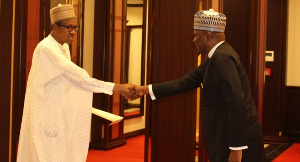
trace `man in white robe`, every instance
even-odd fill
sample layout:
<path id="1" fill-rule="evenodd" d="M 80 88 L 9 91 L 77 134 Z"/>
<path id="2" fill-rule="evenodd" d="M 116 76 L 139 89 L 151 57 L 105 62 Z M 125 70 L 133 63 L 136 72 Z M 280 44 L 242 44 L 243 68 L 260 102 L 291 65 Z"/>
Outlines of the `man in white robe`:
<path id="1" fill-rule="evenodd" d="M 19 142 L 17 160 L 19 162 L 82 162 L 86 161 L 88 149 L 90 132 L 92 100 L 93 93 L 103 93 L 111 95 L 116 91 L 128 98 L 133 98 L 130 95 L 130 85 L 123 85 L 106 82 L 91 78 L 85 70 L 79 67 L 70 60 L 69 44 L 71 44 L 78 29 L 77 22 L 72 5 L 61 5 L 50 10 L 52 29 L 50 35 L 41 41 L 37 46 L 34 52 L 32 60 L 32 64 L 28 79 Z"/>

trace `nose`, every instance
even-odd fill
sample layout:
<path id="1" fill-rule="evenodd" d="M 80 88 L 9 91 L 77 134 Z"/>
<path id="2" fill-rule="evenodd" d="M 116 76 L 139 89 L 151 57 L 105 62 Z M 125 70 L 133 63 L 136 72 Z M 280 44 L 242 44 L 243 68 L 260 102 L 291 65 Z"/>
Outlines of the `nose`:
<path id="1" fill-rule="evenodd" d="M 71 32 L 72 34 L 76 34 L 77 32 L 75 29 L 75 27 Z"/>

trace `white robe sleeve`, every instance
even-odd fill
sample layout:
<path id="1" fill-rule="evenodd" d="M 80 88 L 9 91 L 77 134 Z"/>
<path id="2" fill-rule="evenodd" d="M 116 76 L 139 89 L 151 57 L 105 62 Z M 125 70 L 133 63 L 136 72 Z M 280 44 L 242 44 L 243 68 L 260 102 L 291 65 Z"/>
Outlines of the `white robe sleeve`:
<path id="1" fill-rule="evenodd" d="M 37 81 L 36 85 L 41 86 L 45 84 L 51 80 L 59 76 L 63 76 L 64 79 L 75 86 L 83 90 L 98 93 L 103 93 L 112 95 L 113 91 L 114 83 L 101 81 L 90 77 L 88 73 L 83 69 L 79 67 L 71 61 L 67 59 L 64 55 L 60 54 L 60 49 L 56 47 L 47 46 L 43 46 L 39 49 L 38 55 L 36 60 L 39 67 L 36 75 L 40 77 Z"/>

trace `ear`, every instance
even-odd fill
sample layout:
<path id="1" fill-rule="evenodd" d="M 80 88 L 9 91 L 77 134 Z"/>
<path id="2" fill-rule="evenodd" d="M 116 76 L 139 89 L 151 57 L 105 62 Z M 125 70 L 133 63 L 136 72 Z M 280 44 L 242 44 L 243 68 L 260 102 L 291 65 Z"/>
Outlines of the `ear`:
<path id="1" fill-rule="evenodd" d="M 207 31 L 206 35 L 207 41 L 210 41 L 212 38 L 212 33 L 209 31 Z"/>
<path id="2" fill-rule="evenodd" d="M 57 30 L 58 29 L 58 25 L 56 24 L 52 24 L 51 27 L 52 25 L 52 30 Z"/>

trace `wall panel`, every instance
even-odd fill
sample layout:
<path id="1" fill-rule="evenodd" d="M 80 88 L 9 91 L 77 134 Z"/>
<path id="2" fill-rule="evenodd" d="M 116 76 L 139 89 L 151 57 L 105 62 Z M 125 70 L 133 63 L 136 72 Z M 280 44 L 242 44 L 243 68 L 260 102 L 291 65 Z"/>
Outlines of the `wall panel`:
<path id="1" fill-rule="evenodd" d="M 13 9 L 13 1 L 1 1 L 0 8 L 0 41 L 1 39 L 0 48 L 0 86 L 1 84 L 0 93 L 0 130 L 0 161 L 9 161 L 10 137 L 10 129 L 11 125 L 10 120 L 10 113 L 11 109 L 10 104 L 11 98 L 10 100 L 11 76 L 11 63 L 12 59 L 11 55 L 12 49 L 12 31 Z"/>
<path id="2" fill-rule="evenodd" d="M 14 45 L 13 78 L 13 97 L 12 126 L 13 124 L 12 131 L 12 137 L 11 152 L 12 156 L 11 157 L 11 161 L 16 161 L 18 143 L 20 130 L 23 111 L 24 100 L 26 83 L 26 54 L 27 44 L 26 46 L 27 38 L 27 22 L 28 0 L 16 0 L 15 11 Z"/>
<path id="3" fill-rule="evenodd" d="M 293 87 L 289 86 L 291 87 L 287 87 L 286 92 L 286 114 L 285 112 L 286 120 L 286 133 L 289 141 L 296 142 L 300 142 L 300 117 L 299 119 L 300 113 L 300 99 L 299 101 L 300 95 L 300 88 L 298 87 Z"/>
<path id="4" fill-rule="evenodd" d="M 283 127 L 284 96 L 285 78 L 286 46 L 286 12 L 286 7 L 287 5 L 285 0 L 268 0 L 267 20 L 266 45 L 266 51 L 273 51 L 274 53 L 273 57 L 275 61 L 266 61 L 264 66 L 270 70 L 270 75 L 265 75 L 264 103 L 263 106 L 263 131 L 265 136 L 278 138 L 282 135 Z"/>
<path id="5" fill-rule="evenodd" d="M 193 49 L 193 18 L 195 13 L 199 7 L 195 0 L 149 0 L 149 29 L 148 60 L 148 79 L 147 84 L 156 83 L 178 78 L 182 76 L 197 65 L 197 55 Z M 147 107 L 150 111 L 147 116 L 147 122 L 150 121 L 147 125 L 147 132 L 151 131 L 150 135 L 151 141 L 151 161 L 156 162 L 164 162 L 168 161 L 177 162 L 188 162 L 195 161 L 195 154 L 196 100 L 196 90 L 184 94 L 165 98 L 151 102 L 151 106 Z"/>

